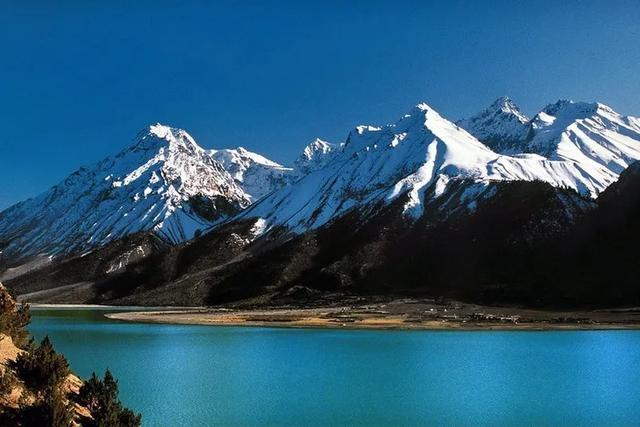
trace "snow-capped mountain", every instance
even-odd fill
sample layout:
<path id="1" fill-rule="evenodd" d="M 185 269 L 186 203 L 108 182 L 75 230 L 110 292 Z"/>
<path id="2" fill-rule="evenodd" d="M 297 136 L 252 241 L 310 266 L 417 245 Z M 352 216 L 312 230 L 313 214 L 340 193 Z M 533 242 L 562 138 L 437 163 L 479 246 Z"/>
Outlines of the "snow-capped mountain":
<path id="1" fill-rule="evenodd" d="M 301 177 L 311 172 L 322 168 L 328 164 L 339 148 L 332 144 L 318 138 L 306 146 L 300 156 L 295 160 L 294 165 L 296 173 L 296 176 Z"/>
<path id="2" fill-rule="evenodd" d="M 332 156 L 325 167 L 309 174 L 297 182 L 272 194 L 240 214 L 240 218 L 259 218 L 263 230 L 280 225 L 297 234 L 321 226 L 353 209 L 363 210 L 379 202 L 388 203 L 404 196 L 404 212 L 414 217 L 420 216 L 431 199 L 444 195 L 452 182 L 472 182 L 462 194 L 460 202 L 472 211 L 477 197 L 487 197 L 491 182 L 510 181 L 542 181 L 557 187 L 573 189 L 584 195 L 594 197 L 618 177 L 614 171 L 606 168 L 584 167 L 583 160 L 557 155 L 547 158 L 535 153 L 507 156 L 493 151 L 459 126 L 448 121 L 426 104 L 420 104 L 395 124 L 382 127 L 359 126 L 351 132 L 344 146 Z M 638 119 L 622 118 L 607 110 L 608 122 L 600 121 L 598 146 L 625 148 L 624 160 L 640 159 L 640 136 L 632 131 Z M 510 122 L 516 113 L 512 111 L 506 114 Z M 618 124 L 617 128 L 610 126 L 615 119 Z M 539 132 L 549 129 L 539 125 Z M 522 117 L 516 120 L 521 123 Z"/>
<path id="3" fill-rule="evenodd" d="M 640 138 L 640 118 L 623 116 L 604 104 L 576 102 L 562 100 L 546 107 L 531 120 L 531 129 L 525 149 L 551 158 L 575 162 L 586 168 L 595 168 L 608 171 L 617 176 L 633 162 L 640 158 L 640 148 L 637 143 Z"/>
<path id="4" fill-rule="evenodd" d="M 317 140 L 305 149 L 292 170 L 246 150 L 203 150 L 183 131 L 156 125 L 140 136 L 136 145 L 90 168 L 83 168 L 46 193 L 0 213 L 0 249 L 7 255 L 54 255 L 82 251 L 82 257 L 60 257 L 42 268 L 41 259 L 0 271 L 20 293 L 30 293 L 56 288 L 55 301 L 114 302 L 121 304 L 217 304 L 245 298 L 285 298 L 314 298 L 323 291 L 396 293 L 403 288 L 418 293 L 482 300 L 539 302 L 540 283 L 549 282 L 546 267 L 572 248 L 561 245 L 585 234 L 573 231 L 607 196 L 594 200 L 633 161 L 640 158 L 640 119 L 621 116 L 604 105 L 560 102 L 548 107 L 528 121 L 509 100 L 501 99 L 475 121 L 472 130 L 485 138 L 498 134 L 506 142 L 499 153 L 425 104 L 419 104 L 392 126 L 357 126 L 342 145 L 333 145 Z M 582 283 L 563 287 L 568 277 L 555 278 L 546 291 L 560 289 L 546 302 L 555 303 L 574 296 L 588 299 L 595 295 L 581 293 Z M 178 242 L 196 235 L 196 229 L 211 231 L 188 243 L 167 251 L 166 242 Z M 637 204 L 631 195 L 636 184 L 624 190 L 624 199 Z M 634 167 L 622 173 L 636 183 Z M 574 256 L 563 264 L 578 265 L 582 256 Z M 136 284 L 122 297 L 122 283 Z M 603 223 L 617 222 L 616 215 L 606 215 Z M 131 234 L 146 229 L 154 233 Z M 84 287 L 78 298 L 76 285 Z M 459 259 L 469 261 L 461 269 Z"/>
<path id="5" fill-rule="evenodd" d="M 487 108 L 473 117 L 461 120 L 456 123 L 492 149 L 497 152 L 505 154 L 520 153 L 523 141 L 525 140 L 529 132 L 529 120 L 513 102 L 509 97 L 500 97 Z"/>
<path id="6" fill-rule="evenodd" d="M 343 144 L 336 145 L 317 139 L 306 147 L 291 169 L 244 149 L 204 150 L 183 130 L 157 125 L 140 134 L 135 145 L 91 167 L 80 169 L 44 194 L 16 205 L 0 213 L 0 249 L 3 258 L 74 253 L 92 248 L 140 231 L 151 231 L 171 243 L 181 242 L 220 222 L 227 223 L 250 218 L 256 220 L 251 239 L 277 226 L 296 233 L 319 227 L 355 209 L 363 215 L 375 206 L 401 203 L 405 216 L 419 218 L 432 201 L 439 199 L 437 206 L 450 199 L 457 209 L 473 211 L 479 199 L 491 196 L 496 182 L 541 181 L 556 187 L 572 189 L 585 196 L 595 197 L 616 179 L 631 162 L 640 159 L 640 119 L 622 116 L 602 104 L 590 104 L 561 101 L 546 108 L 529 121 L 509 98 L 501 98 L 476 117 L 453 124 L 426 104 L 419 104 L 392 126 L 356 126 Z M 482 143 L 473 133 L 491 145 L 493 149 Z M 451 199 L 451 189 L 456 189 L 456 199 Z"/>
<path id="7" fill-rule="evenodd" d="M 590 182 L 599 193 L 617 179 L 618 175 L 632 163 L 640 158 L 640 118 L 622 116 L 604 104 L 577 102 L 562 100 L 547 106 L 529 121 L 511 101 L 500 98 L 487 109 L 473 118 L 458 122 L 459 125 L 500 153 L 507 154 L 534 153 L 555 161 L 563 161 L 575 165 Z M 490 111 L 496 112 L 493 116 Z"/>
<path id="8" fill-rule="evenodd" d="M 265 195 L 290 183 L 294 174 L 293 169 L 286 167 L 274 162 L 259 154 L 247 150 L 241 147 L 235 149 L 209 150 L 209 154 L 229 172 L 237 184 L 249 197 L 252 202 L 256 201 Z"/>
<path id="9" fill-rule="evenodd" d="M 90 167 L 83 167 L 43 194 L 15 205 L 0 213 L 0 249 L 4 258 L 63 254 L 87 250 L 139 231 L 152 231 L 166 240 L 173 243 L 192 238 L 195 232 L 235 213 L 250 204 L 250 198 L 235 182 L 229 173 L 204 150 L 185 131 L 157 124 L 140 133 L 134 145 Z"/>
<path id="10" fill-rule="evenodd" d="M 254 202 L 266 195 L 290 184 L 316 170 L 324 168 L 341 147 L 319 139 L 315 140 L 305 147 L 302 152 L 295 160 L 293 167 L 287 167 L 277 163 L 263 156 L 240 147 L 236 149 L 223 149 L 219 150 L 213 149 L 208 151 L 212 158 L 222 164 L 232 176 L 236 182 Z"/>

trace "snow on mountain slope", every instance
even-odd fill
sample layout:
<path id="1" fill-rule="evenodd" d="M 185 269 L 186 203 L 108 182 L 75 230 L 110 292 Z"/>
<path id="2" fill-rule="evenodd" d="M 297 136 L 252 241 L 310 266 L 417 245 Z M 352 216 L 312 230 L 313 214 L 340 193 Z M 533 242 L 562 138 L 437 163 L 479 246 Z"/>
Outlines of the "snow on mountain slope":
<path id="1" fill-rule="evenodd" d="M 589 173 L 609 174 L 612 178 L 610 183 L 616 180 L 618 175 L 632 163 L 640 158 L 640 118 L 622 116 L 606 105 L 598 103 L 587 103 L 567 101 L 559 101 L 546 107 L 531 120 L 532 131 L 527 142 L 527 151 L 534 152 L 554 159 L 570 161 L 578 164 Z"/>
<path id="2" fill-rule="evenodd" d="M 430 197 L 438 197 L 445 193 L 450 182 L 463 180 L 475 182 L 465 192 L 463 199 L 472 210 L 474 198 L 480 197 L 493 181 L 542 181 L 558 187 L 570 188 L 594 198 L 613 179 L 609 174 L 589 173 L 577 163 L 560 159 L 550 160 L 538 154 L 502 155 L 493 151 L 463 129 L 445 119 L 426 104 L 420 104 L 395 124 L 383 127 L 359 126 L 349 135 L 346 143 L 329 161 L 325 167 L 309 174 L 297 182 L 268 196 L 239 215 L 240 218 L 259 218 L 265 231 L 278 226 L 282 226 L 295 233 L 318 227 L 354 208 L 363 210 L 379 201 L 389 202 L 406 195 L 404 206 L 405 213 L 414 217 L 420 216 L 429 200 L 425 200 L 426 189 L 431 188 Z"/>
<path id="3" fill-rule="evenodd" d="M 337 152 L 340 147 L 336 147 L 335 145 L 318 138 L 305 147 L 305 148 L 299 157 L 295 160 L 294 165 L 297 177 L 301 177 L 311 172 L 322 168 L 327 165 L 330 160 Z"/>
<path id="4" fill-rule="evenodd" d="M 333 156 L 339 151 L 340 147 L 316 138 L 312 143 L 306 146 L 301 154 L 295 161 L 293 167 L 287 167 L 272 161 L 261 155 L 249 151 L 241 147 L 234 149 L 210 150 L 208 151 L 212 158 L 222 164 L 232 176 L 236 182 L 249 196 L 253 202 L 274 191 L 290 184 L 310 173 L 326 166 Z"/>
<path id="5" fill-rule="evenodd" d="M 504 154 L 517 153 L 521 152 L 523 143 L 529 132 L 528 119 L 513 102 L 509 97 L 500 97 L 487 108 L 473 117 L 456 122 L 457 125 L 463 128 L 473 135 L 479 140 L 495 151 Z"/>
<path id="6" fill-rule="evenodd" d="M 459 121 L 458 124 L 499 152 L 506 154 L 528 153 L 537 154 L 555 161 L 564 161 L 576 167 L 584 177 L 592 183 L 596 193 L 600 192 L 617 179 L 618 175 L 632 163 L 640 158 L 640 118 L 622 116 L 609 107 L 599 103 L 587 103 L 562 100 L 547 106 L 531 120 L 525 122 L 525 118 L 509 100 L 504 104 L 506 108 L 496 108 L 502 103 L 499 99 L 489 108 L 471 119 Z M 497 112 L 489 115 L 490 111 Z"/>
<path id="7" fill-rule="evenodd" d="M 212 159 L 185 131 L 157 124 L 140 133 L 135 145 L 90 167 L 81 168 L 45 193 L 15 205 L 0 213 L 0 249 L 4 258 L 33 256 L 43 254 L 51 256 L 90 249 L 135 232 L 151 230 L 170 242 L 179 242 L 192 237 L 197 230 L 210 226 L 214 222 L 235 213 L 250 203 L 249 198 L 220 164 Z"/>
<path id="8" fill-rule="evenodd" d="M 237 184 L 250 198 L 252 202 L 261 198 L 265 195 L 290 183 L 293 176 L 293 169 L 281 165 L 270 160 L 265 157 L 247 150 L 241 147 L 235 149 L 209 150 L 209 154 L 229 172 Z"/>
<path id="9" fill-rule="evenodd" d="M 501 98 L 475 118 L 453 124 L 426 104 L 420 104 L 395 124 L 381 127 L 357 126 L 344 143 L 337 146 L 318 139 L 308 145 L 291 169 L 242 148 L 231 150 L 202 150 L 185 131 L 160 125 L 152 126 L 140 136 L 134 146 L 89 168 L 82 168 L 44 194 L 16 205 L 0 213 L 0 259 L 85 251 L 132 233 L 151 230 L 170 242 L 180 242 L 225 219 L 258 219 L 254 234 L 259 235 L 279 225 L 297 233 L 320 226 L 352 209 L 365 213 L 376 204 L 401 200 L 406 214 L 413 217 L 421 216 L 429 202 L 444 195 L 454 187 L 461 196 L 454 199 L 462 208 L 472 210 L 478 197 L 488 197 L 492 190 L 491 183 L 503 181 L 542 181 L 558 187 L 571 188 L 586 196 L 595 197 L 616 179 L 631 162 L 640 158 L 640 119 L 622 116 L 602 104 L 590 104 L 561 101 L 547 107 L 529 121 L 508 98 Z M 458 125 L 463 125 L 503 153 L 497 153 Z M 237 212 L 258 201 L 244 212 Z"/>

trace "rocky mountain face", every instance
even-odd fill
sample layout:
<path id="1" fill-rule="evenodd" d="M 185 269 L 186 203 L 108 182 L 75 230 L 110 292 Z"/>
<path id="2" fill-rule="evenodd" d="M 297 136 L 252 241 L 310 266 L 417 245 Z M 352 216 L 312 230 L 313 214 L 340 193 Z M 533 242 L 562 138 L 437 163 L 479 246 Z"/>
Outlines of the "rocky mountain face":
<path id="1" fill-rule="evenodd" d="M 45 193 L 15 205 L 0 213 L 0 248 L 3 259 L 15 260 L 42 255 L 50 257 L 86 251 L 140 231 L 150 231 L 170 243 L 178 243 L 192 238 L 197 232 L 240 211 L 250 203 L 250 197 L 243 191 L 220 163 L 211 158 L 185 131 L 155 124 L 140 134 L 134 145 L 92 166 L 81 168 Z"/>
<path id="2" fill-rule="evenodd" d="M 577 172 L 585 177 L 590 191 L 596 194 L 604 190 L 632 163 L 640 158 L 640 118 L 623 116 L 604 104 L 577 102 L 562 100 L 547 106 L 530 120 L 525 117 L 514 103 L 507 98 L 500 98 L 487 109 L 475 116 L 457 123 L 497 152 L 515 155 L 536 154 L 553 161 L 559 161 L 577 166 Z"/>
<path id="3" fill-rule="evenodd" d="M 308 174 L 325 166 L 337 151 L 337 147 L 318 138 L 305 147 L 300 155 L 294 162 L 293 167 L 283 166 L 259 154 L 247 150 L 242 147 L 234 149 L 213 149 L 208 151 L 211 157 L 222 165 L 231 175 L 239 187 L 245 192 L 252 202 L 256 202 L 263 197 L 273 192 L 291 184 Z"/>
<path id="4" fill-rule="evenodd" d="M 590 232 L 598 218 L 608 218 L 606 203 L 612 203 L 623 212 L 633 211 L 635 205 L 619 202 L 638 199 L 633 190 L 634 168 L 624 169 L 640 157 L 640 119 L 622 116 L 603 105 L 559 101 L 528 120 L 509 99 L 501 99 L 474 118 L 453 124 L 426 104 L 419 104 L 392 126 L 357 126 L 341 146 L 315 140 L 289 169 L 245 149 L 201 151 L 204 163 L 221 166 L 229 189 L 224 198 L 237 212 L 221 215 L 218 205 L 208 211 L 208 233 L 180 245 L 153 230 L 159 241 L 115 240 L 86 256 L 76 256 L 11 277 L 8 285 L 34 301 L 103 302 L 122 304 L 192 305 L 233 303 L 260 304 L 293 301 L 309 303 L 325 294 L 420 294 L 494 303 L 537 305 L 619 305 L 639 297 L 630 285 L 597 300 L 602 280 L 582 289 L 576 284 L 581 273 L 574 268 L 581 257 L 599 265 L 581 251 L 596 239 Z M 629 221 L 611 225 L 621 234 Z M 180 215 L 194 211 L 187 203 Z M 623 173 L 620 186 L 611 184 Z M 572 247 L 573 241 L 583 241 L 581 247 Z M 208 200 L 220 201 L 209 193 Z M 121 176 L 112 182 L 125 182 Z"/>
<path id="5" fill-rule="evenodd" d="M 414 222 L 407 222 L 403 213 L 403 198 L 389 204 L 379 203 L 367 212 L 352 211 L 330 223 L 284 239 L 266 236 L 255 240 L 241 238 L 250 230 L 251 222 L 230 230 L 228 225 L 220 227 L 176 252 L 167 252 L 98 283 L 92 301 L 109 301 L 118 303 L 214 305 L 242 302 L 251 305 L 291 303 L 312 304 L 323 295 L 405 295 L 440 296 L 490 303 L 520 303 L 546 305 L 552 300 L 536 299 L 537 265 L 547 246 L 593 207 L 593 202 L 570 190 L 562 190 L 539 182 L 504 182 L 492 184 L 495 197 L 480 199 L 473 214 L 461 212 L 445 215 L 441 209 L 444 198 L 429 208 L 429 212 Z M 447 198 L 458 199 L 464 191 L 464 182 L 457 188 L 449 187 Z M 523 278 L 525 283 L 511 284 L 514 277 Z M 219 256 L 203 249 L 218 248 Z"/>
<path id="6" fill-rule="evenodd" d="M 544 279 L 551 277 L 557 282 L 565 281 L 563 299 L 570 302 L 576 294 L 581 294 L 594 305 L 640 306 L 640 290 L 637 285 L 640 272 L 636 247 L 640 234 L 640 162 L 636 162 L 623 171 L 618 180 L 605 190 L 597 200 L 596 208 L 587 212 L 581 219 L 577 226 L 564 235 L 549 251 L 548 273 Z"/>
<path id="7" fill-rule="evenodd" d="M 460 210 L 450 213 L 442 207 L 457 203 L 464 192 L 465 182 L 447 189 L 446 198 L 436 200 L 418 220 L 407 222 L 403 212 L 403 197 L 390 204 L 379 203 L 367 212 L 353 211 L 325 225 L 283 239 L 270 234 L 255 239 L 255 225 L 250 222 L 230 222 L 183 246 L 162 251 L 115 274 L 101 277 L 79 293 L 56 294 L 57 301 L 155 305 L 218 305 L 225 304 L 251 306 L 286 304 L 314 305 L 329 298 L 338 302 L 343 295 L 369 295 L 442 297 L 488 304 L 540 307 L 601 307 L 637 305 L 640 301 L 635 279 L 639 273 L 632 248 L 640 228 L 637 219 L 639 175 L 635 166 L 623 173 L 620 186 L 612 186 L 596 201 L 568 189 L 561 189 L 542 182 L 511 181 L 491 183 L 493 197 L 481 198 L 472 213 Z M 13 289 L 24 290 L 39 274 L 12 280 Z"/>
<path id="8" fill-rule="evenodd" d="M 506 97 L 499 98 L 487 108 L 473 117 L 458 121 L 456 124 L 466 130 L 490 148 L 498 153 L 509 154 L 522 153 L 522 142 L 525 141 L 529 133 L 529 118 L 525 116 L 510 98 Z"/>
<path id="9" fill-rule="evenodd" d="M 292 182 L 295 174 L 293 168 L 285 167 L 262 156 L 256 153 L 251 152 L 241 147 L 235 149 L 209 150 L 210 156 L 222 165 L 233 178 L 237 185 L 244 191 L 251 201 L 255 201 L 272 192 Z"/>
<path id="10" fill-rule="evenodd" d="M 320 139 L 316 139 L 305 147 L 303 151 L 298 158 L 294 162 L 296 174 L 298 178 L 302 177 L 316 170 L 321 169 L 328 164 L 331 159 L 336 153 L 341 146 L 337 147 L 335 145 Z"/>
<path id="11" fill-rule="evenodd" d="M 382 127 L 358 126 L 351 132 L 344 145 L 331 156 L 325 167 L 308 174 L 298 181 L 271 194 L 240 214 L 239 218 L 261 220 L 265 230 L 278 229 L 298 234 L 323 225 L 355 209 L 364 210 L 379 203 L 390 203 L 404 196 L 403 211 L 407 218 L 420 218 L 428 205 L 447 193 L 447 189 L 462 180 L 467 182 L 460 204 L 452 208 L 473 211 L 479 198 L 490 196 L 491 183 L 518 181 L 542 181 L 555 187 L 572 189 L 584 196 L 595 197 L 617 177 L 616 166 L 610 162 L 607 167 L 594 165 L 592 161 L 571 159 L 557 155 L 545 157 L 537 153 L 524 153 L 509 155 L 496 153 L 462 128 L 447 120 L 426 104 L 419 104 L 395 124 Z M 640 158 L 640 134 L 629 133 L 612 122 L 598 131 L 608 137 L 607 147 L 611 148 L 616 141 L 624 140 L 628 149 L 617 157 L 622 162 Z M 502 118 L 510 123 L 516 114 L 510 110 Z M 565 144 L 560 135 L 556 145 Z M 627 118 L 630 124 L 635 125 L 636 119 Z M 565 123 L 570 130 L 576 123 Z M 547 134 L 548 141 L 554 140 Z"/>
<path id="12" fill-rule="evenodd" d="M 71 301 L 83 301 L 94 296 L 92 289 L 95 280 L 108 280 L 126 271 L 129 266 L 140 263 L 145 259 L 164 252 L 174 247 L 152 233 L 146 232 L 142 232 L 126 236 L 94 249 L 90 252 L 58 258 L 41 264 L 35 268 L 25 269 L 17 274 L 12 274 L 12 268 L 3 274 L 3 278 L 18 294 L 18 301 L 47 301 L 51 303 L 63 303 Z"/>

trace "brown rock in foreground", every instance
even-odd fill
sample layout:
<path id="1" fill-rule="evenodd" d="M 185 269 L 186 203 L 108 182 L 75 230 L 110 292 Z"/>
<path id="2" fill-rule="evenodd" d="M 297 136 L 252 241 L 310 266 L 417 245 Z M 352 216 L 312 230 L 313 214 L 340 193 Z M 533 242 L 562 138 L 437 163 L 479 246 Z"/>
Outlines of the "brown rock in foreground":
<path id="1" fill-rule="evenodd" d="M 39 396 L 31 390 L 18 378 L 14 365 L 19 355 L 25 351 L 17 346 L 11 336 L 6 333 L 14 330 L 18 326 L 15 317 L 20 310 L 4 286 L 0 282 L 0 299 L 1 303 L 0 324 L 3 330 L 0 334 L 0 374 L 2 374 L 4 385 L 0 385 L 0 416 L 12 410 L 20 410 L 38 403 Z M 91 417 L 88 409 L 77 402 L 78 394 L 83 381 L 74 374 L 69 374 L 61 383 L 59 387 L 65 404 L 72 404 L 73 418 L 72 426 L 81 426 L 80 419 Z"/>

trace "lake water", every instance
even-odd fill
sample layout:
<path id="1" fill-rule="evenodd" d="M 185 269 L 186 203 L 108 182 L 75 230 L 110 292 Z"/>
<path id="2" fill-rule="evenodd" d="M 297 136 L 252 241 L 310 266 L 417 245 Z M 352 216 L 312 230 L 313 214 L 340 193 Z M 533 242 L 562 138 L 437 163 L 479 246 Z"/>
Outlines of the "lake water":
<path id="1" fill-rule="evenodd" d="M 67 356 L 74 371 L 83 377 L 110 368 L 119 380 L 122 401 L 142 414 L 145 426 L 266 425 L 280 426 L 385 425 L 395 426 L 438 425 L 638 425 L 640 421 L 640 331 L 488 332 L 311 330 L 267 328 L 184 326 L 127 323 L 105 319 L 101 310 L 34 310 L 30 331 L 39 339 L 49 334 L 56 348 Z"/>

